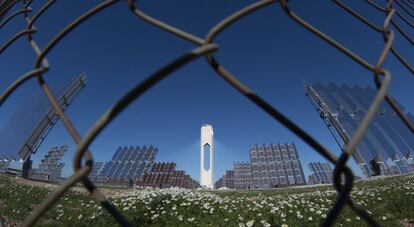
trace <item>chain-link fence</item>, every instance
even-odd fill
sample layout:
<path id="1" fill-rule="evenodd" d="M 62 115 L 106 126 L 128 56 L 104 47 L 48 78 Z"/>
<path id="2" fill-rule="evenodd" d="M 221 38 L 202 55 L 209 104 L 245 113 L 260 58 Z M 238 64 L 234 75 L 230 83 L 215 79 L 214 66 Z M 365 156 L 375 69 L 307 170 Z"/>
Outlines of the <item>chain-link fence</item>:
<path id="1" fill-rule="evenodd" d="M 323 222 L 321 226 L 331 226 L 346 203 L 362 218 L 372 226 L 379 226 L 378 222 L 368 214 L 365 208 L 353 201 L 350 194 L 354 181 L 354 176 L 350 168 L 346 166 L 347 161 L 364 135 L 382 101 L 386 100 L 413 134 L 414 126 L 387 92 L 390 83 L 391 73 L 382 66 L 390 52 L 413 74 L 414 68 L 410 64 L 393 45 L 396 32 L 390 28 L 390 24 L 413 46 L 414 38 L 395 21 L 396 16 L 410 27 L 414 29 L 414 24 L 406 15 L 414 18 L 414 0 L 388 0 L 381 4 L 371 0 L 363 0 L 370 6 L 384 14 L 384 21 L 382 25 L 378 25 L 364 17 L 364 13 L 359 13 L 340 0 L 331 0 L 337 5 L 383 37 L 384 45 L 375 63 L 370 63 L 306 21 L 289 8 L 288 0 L 261 0 L 237 11 L 212 27 L 205 37 L 199 37 L 179 29 L 146 14 L 136 7 L 134 0 L 121 1 L 117 0 L 106 0 L 86 12 L 70 23 L 58 33 L 43 47 L 39 47 L 33 35 L 40 29 L 35 26 L 36 22 L 57 0 L 48 0 L 39 11 L 34 13 L 30 7 L 32 0 L 0 0 L 0 28 L 4 27 L 10 21 L 22 14 L 27 26 L 0 46 L 0 54 L 5 51 L 17 40 L 26 36 L 33 50 L 37 56 L 33 69 L 16 79 L 0 96 L 0 106 L 6 101 L 8 97 L 24 83 L 31 79 L 36 79 L 62 121 L 65 127 L 77 145 L 73 160 L 74 173 L 39 205 L 35 207 L 32 213 L 25 219 L 24 226 L 31 226 L 70 188 L 80 181 L 90 193 L 113 217 L 120 225 L 129 226 L 128 222 L 115 206 L 111 204 L 105 196 L 87 177 L 92 168 L 93 160 L 88 147 L 104 128 L 137 98 L 178 69 L 198 58 L 203 56 L 215 72 L 243 95 L 303 140 L 329 161 L 335 165 L 334 176 L 334 186 L 339 194 L 334 205 Z M 341 155 L 337 157 L 310 135 L 240 81 L 215 58 L 213 53 L 220 48 L 214 41 L 217 36 L 228 27 L 237 22 L 243 17 L 271 4 L 280 4 L 286 15 L 319 38 L 347 56 L 364 68 L 372 72 L 378 91 L 367 112 L 350 140 L 345 146 Z M 49 71 L 49 63 L 46 57 L 53 49 L 57 45 L 79 25 L 103 10 L 117 3 L 124 4 L 139 18 L 159 28 L 196 45 L 194 49 L 172 61 L 149 76 L 142 82 L 129 91 L 101 116 L 83 138 L 80 135 L 60 106 L 57 98 L 43 78 L 44 74 Z M 21 9 L 11 12 L 12 7 L 19 3 L 23 3 Z M 341 183 L 341 175 L 344 180 Z"/>

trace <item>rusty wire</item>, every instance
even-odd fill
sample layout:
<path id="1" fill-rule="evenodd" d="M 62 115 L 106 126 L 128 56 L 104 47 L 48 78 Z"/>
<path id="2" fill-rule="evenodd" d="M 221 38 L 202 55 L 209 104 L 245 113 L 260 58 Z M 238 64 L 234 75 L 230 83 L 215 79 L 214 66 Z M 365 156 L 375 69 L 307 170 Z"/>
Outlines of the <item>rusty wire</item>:
<path id="1" fill-rule="evenodd" d="M 14 91 L 27 81 L 36 77 L 39 84 L 77 146 L 73 159 L 73 165 L 74 173 L 47 198 L 34 208 L 33 212 L 25 219 L 24 226 L 31 226 L 70 188 L 80 181 L 90 193 L 113 217 L 120 225 L 129 226 L 128 220 L 122 215 L 87 177 L 93 166 L 93 159 L 88 147 L 105 127 L 135 100 L 166 77 L 171 76 L 174 71 L 200 57 L 205 56 L 207 62 L 216 73 L 239 92 L 303 140 L 325 158 L 335 165 L 334 176 L 334 185 L 339 194 L 335 203 L 321 226 L 331 226 L 346 203 L 362 218 L 372 226 L 379 226 L 378 222 L 368 214 L 365 208 L 353 201 L 350 194 L 353 186 L 354 175 L 346 163 L 363 137 L 380 105 L 385 100 L 403 121 L 406 126 L 414 133 L 414 125 L 399 108 L 392 97 L 387 92 L 391 79 L 391 73 L 382 66 L 390 51 L 408 71 L 414 74 L 414 68 L 396 49 L 393 44 L 396 35 L 394 30 L 390 28 L 390 24 L 409 42 L 414 46 L 414 39 L 393 19 L 395 15 L 410 27 L 414 29 L 414 24 L 404 14 L 414 18 L 414 0 L 387 0 L 385 8 L 372 0 L 364 0 L 369 5 L 383 13 L 385 18 L 382 26 L 377 25 L 339 0 L 331 0 L 341 8 L 381 35 L 384 40 L 384 46 L 375 63 L 370 63 L 293 12 L 288 5 L 288 0 L 261 0 L 237 11 L 220 22 L 210 29 L 204 39 L 161 21 L 146 14 L 137 7 L 134 0 L 127 0 L 127 7 L 139 18 L 180 38 L 196 45 L 193 50 L 175 59 L 149 76 L 142 82 L 138 84 L 121 98 L 98 119 L 83 138 L 80 135 L 60 106 L 55 96 L 42 75 L 48 72 L 50 66 L 46 57 L 60 41 L 79 25 L 101 11 L 121 0 L 106 0 L 86 12 L 70 23 L 52 38 L 42 49 L 33 38 L 37 30 L 34 22 L 57 1 L 50 0 L 30 18 L 28 14 L 33 12 L 30 6 L 33 0 L 6 0 L 0 2 L 0 29 L 19 15 L 23 14 L 27 27 L 13 36 L 0 47 L 0 54 L 21 37 L 26 36 L 36 56 L 33 69 L 19 77 L 0 95 L 0 107 Z M 259 96 L 246 85 L 241 82 L 214 57 L 213 53 L 219 49 L 218 45 L 214 43 L 214 39 L 225 29 L 249 14 L 274 3 L 279 3 L 284 12 L 297 23 L 350 58 L 358 64 L 372 73 L 374 81 L 378 91 L 367 112 L 364 116 L 356 131 L 343 148 L 343 152 L 339 158 L 326 148 L 294 122 Z M 24 6 L 7 16 L 12 7 L 21 1 Z M 345 180 L 341 182 L 342 174 Z"/>

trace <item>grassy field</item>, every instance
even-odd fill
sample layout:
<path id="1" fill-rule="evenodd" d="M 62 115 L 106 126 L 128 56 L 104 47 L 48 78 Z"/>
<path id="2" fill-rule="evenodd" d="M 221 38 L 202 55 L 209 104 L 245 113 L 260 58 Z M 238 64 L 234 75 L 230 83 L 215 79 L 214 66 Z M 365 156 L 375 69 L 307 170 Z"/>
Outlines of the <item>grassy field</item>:
<path id="1" fill-rule="evenodd" d="M 105 189 L 105 192 L 131 222 L 138 226 L 258 226 L 318 226 L 331 207 L 337 194 L 331 186 L 307 187 L 276 190 L 238 191 L 207 191 L 168 189 L 157 190 L 119 189 L 115 190 Z M 352 196 L 358 202 L 367 208 L 370 213 L 384 226 L 414 226 L 414 175 L 410 175 L 378 179 L 356 183 Z M 37 226 L 112 226 L 116 224 L 109 214 L 104 210 L 82 190 L 72 190 L 63 196 L 38 222 Z M 46 184 L 34 184 L 6 176 L 0 176 L 0 216 L 7 225 L 19 225 L 30 212 L 35 205 L 44 199 L 55 186 Z M 342 212 L 336 223 L 337 226 L 366 226 L 365 222 L 355 215 L 347 206 Z"/>

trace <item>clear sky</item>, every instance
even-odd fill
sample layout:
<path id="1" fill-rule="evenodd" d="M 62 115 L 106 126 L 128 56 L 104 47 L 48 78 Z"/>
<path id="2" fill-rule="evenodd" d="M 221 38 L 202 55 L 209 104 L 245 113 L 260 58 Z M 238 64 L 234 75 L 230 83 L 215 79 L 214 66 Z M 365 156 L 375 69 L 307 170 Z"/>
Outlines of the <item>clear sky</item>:
<path id="1" fill-rule="evenodd" d="M 309 172 L 305 164 L 312 161 L 324 161 L 321 156 L 297 137 L 240 94 L 223 80 L 210 68 L 205 59 L 201 58 L 179 70 L 138 99 L 102 132 L 90 147 L 96 161 L 109 161 L 118 146 L 155 145 L 160 149 L 156 161 L 175 161 L 179 169 L 183 169 L 193 177 L 199 180 L 199 150 L 200 128 L 205 122 L 214 126 L 215 145 L 215 166 L 214 181 L 218 178 L 237 161 L 249 161 L 249 144 L 295 142 L 306 176 Z M 226 30 L 215 39 L 220 47 L 216 54 L 217 59 L 242 81 L 337 154 L 339 149 L 329 131 L 304 95 L 302 80 L 312 83 L 320 80 L 324 84 L 331 82 L 374 86 L 372 74 L 294 22 L 283 12 L 278 4 L 274 4 L 247 16 Z M 86 72 L 88 77 L 88 84 L 66 113 L 83 136 L 102 113 L 130 89 L 160 67 L 196 46 L 148 24 L 136 17 L 123 1 L 98 14 L 77 28 L 47 55 L 51 65 L 50 71 L 43 76 L 52 85 Z M 383 46 L 382 35 L 373 31 L 330 1 L 292 0 L 290 5 L 298 14 L 354 51 L 373 64 Z M 155 0 L 136 2 L 144 12 L 203 38 L 213 26 L 227 16 L 254 1 L 219 0 L 186 0 L 176 1 Z M 70 0 L 56 2 L 36 23 L 38 30 L 34 38 L 42 47 L 67 24 L 101 1 Z M 32 69 L 36 57 L 26 39 L 22 38 L 0 55 L 0 90 L 2 91 L 19 76 Z M 414 112 L 412 95 L 413 77 L 391 54 L 387 59 L 385 66 L 393 75 L 391 93 L 409 112 Z M 50 147 L 67 144 L 71 147 L 64 157 L 65 164 L 64 177 L 72 173 L 71 163 L 75 145 L 59 122 L 33 158 L 35 166 Z M 16 91 L 0 109 L 0 126 L 4 124 L 26 95 L 41 90 L 33 79 Z M 384 15 L 364 2 L 344 0 L 379 25 L 383 25 Z M 0 43 L 4 43 L 11 36 L 25 27 L 22 15 L 2 28 L 0 35 Z M 411 45 L 397 33 L 395 47 L 414 64 L 414 52 Z M 414 37 L 414 31 L 400 20 L 395 20 Z M 45 1 L 34 1 L 33 10 L 37 11 Z M 352 159 L 351 164 L 357 175 L 361 175 Z"/>

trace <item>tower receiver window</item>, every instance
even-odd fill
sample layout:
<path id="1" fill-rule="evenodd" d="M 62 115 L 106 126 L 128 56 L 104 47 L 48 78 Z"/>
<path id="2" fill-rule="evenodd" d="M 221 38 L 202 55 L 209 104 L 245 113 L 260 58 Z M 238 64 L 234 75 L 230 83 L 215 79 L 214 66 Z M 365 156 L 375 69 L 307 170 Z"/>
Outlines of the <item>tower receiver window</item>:
<path id="1" fill-rule="evenodd" d="M 210 168 L 210 145 L 206 143 L 204 146 L 204 152 L 203 150 L 204 156 L 204 168 L 207 172 Z"/>

